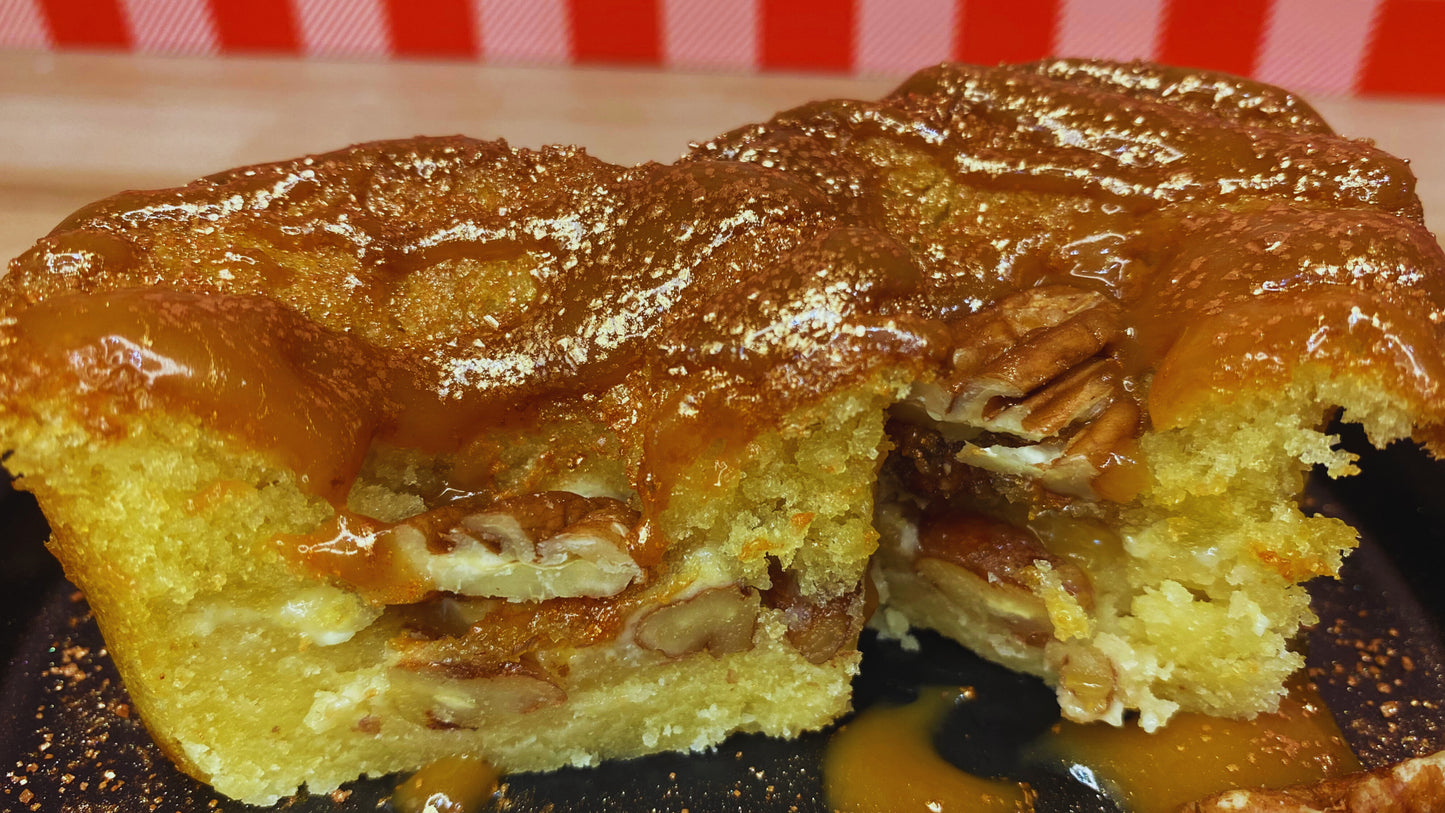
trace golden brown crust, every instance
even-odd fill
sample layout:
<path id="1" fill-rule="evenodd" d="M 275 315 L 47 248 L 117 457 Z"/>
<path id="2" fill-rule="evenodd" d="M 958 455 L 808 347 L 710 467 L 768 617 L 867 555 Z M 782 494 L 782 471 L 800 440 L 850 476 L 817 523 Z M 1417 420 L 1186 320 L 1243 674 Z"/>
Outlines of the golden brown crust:
<path id="1" fill-rule="evenodd" d="M 906 244 L 923 269 L 928 303 L 944 311 L 986 308 L 1012 291 L 1058 282 L 1101 293 L 1122 309 L 1130 337 L 1105 349 L 1136 378 L 1162 365 L 1168 374 L 1145 406 L 1156 426 L 1176 425 L 1208 403 L 1213 394 L 1282 383 L 1302 358 L 1315 357 L 1341 368 L 1371 368 L 1430 425 L 1442 419 L 1438 353 L 1419 359 L 1390 348 L 1441 346 L 1445 256 L 1421 222 L 1408 165 L 1366 143 L 1336 137 L 1308 106 L 1284 91 L 1231 77 L 1145 65 L 1062 60 L 1023 66 L 944 65 L 921 72 L 877 102 L 833 101 L 806 105 L 699 145 L 696 156 L 762 163 L 811 181 L 836 204 Z"/>

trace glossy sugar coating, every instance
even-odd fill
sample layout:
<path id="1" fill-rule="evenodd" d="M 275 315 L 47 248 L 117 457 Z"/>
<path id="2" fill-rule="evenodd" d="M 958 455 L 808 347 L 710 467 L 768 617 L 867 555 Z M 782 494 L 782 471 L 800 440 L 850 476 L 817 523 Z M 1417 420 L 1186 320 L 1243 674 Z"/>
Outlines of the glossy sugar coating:
<path id="1" fill-rule="evenodd" d="M 1361 141 L 1337 137 L 1305 102 L 1277 88 L 1228 76 L 1148 65 L 1064 60 L 1019 66 L 944 65 L 920 72 L 878 102 L 837 101 L 812 103 L 697 146 L 696 159 L 725 158 L 777 168 L 813 184 L 837 206 L 904 244 L 923 271 L 925 312 L 946 317 L 983 309 L 1011 291 L 1059 283 L 1101 293 L 1122 305 L 1126 337 L 1110 349 L 1140 385 L 1163 366 L 1171 377 L 1148 405 L 1156 423 L 1172 424 L 1216 382 L 1226 392 L 1288 375 L 1300 356 L 1324 358 L 1342 346 L 1332 365 L 1370 365 L 1416 408 L 1439 411 L 1439 353 L 1414 351 L 1439 347 L 1445 288 L 1440 247 L 1423 225 L 1408 163 Z"/>

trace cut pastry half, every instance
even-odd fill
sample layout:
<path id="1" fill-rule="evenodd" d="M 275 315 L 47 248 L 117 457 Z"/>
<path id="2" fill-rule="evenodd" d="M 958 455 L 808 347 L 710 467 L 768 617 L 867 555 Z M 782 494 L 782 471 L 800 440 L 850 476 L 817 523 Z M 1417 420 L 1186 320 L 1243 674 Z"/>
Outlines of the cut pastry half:
<path id="1" fill-rule="evenodd" d="M 445 755 L 470 754 L 506 770 L 546 769 L 661 751 L 703 749 L 740 730 L 787 736 L 826 725 L 846 710 L 869 598 L 864 577 L 874 548 L 873 487 L 885 453 L 884 408 L 906 390 L 925 325 L 876 315 L 868 290 L 886 291 L 906 256 L 872 233 L 851 233 L 811 189 L 763 169 L 739 165 L 615 168 L 568 148 L 535 152 L 458 138 L 385 143 L 212 177 L 180 190 L 120 196 L 80 212 L 13 264 L 4 286 L 0 424 L 7 465 L 39 499 L 53 527 L 51 547 L 89 599 L 136 707 L 159 744 L 183 769 L 237 800 L 267 804 L 304 786 L 321 793 L 359 776 L 413 770 Z M 795 345 L 810 320 L 817 334 L 803 353 Z M 855 336 L 834 340 L 840 319 Z"/>
<path id="2" fill-rule="evenodd" d="M 1276 706 L 1286 676 L 1304 663 L 1291 641 L 1312 616 L 1303 582 L 1335 573 L 1356 537 L 1340 520 L 1306 515 L 1300 504 L 1304 474 L 1316 466 L 1338 477 L 1353 472 L 1353 459 L 1324 428 L 1335 415 L 1363 425 L 1375 445 L 1412 437 L 1441 453 L 1443 255 L 1422 222 L 1408 167 L 1368 143 L 1338 137 L 1304 102 L 1285 91 L 1228 76 L 1138 64 L 1063 60 L 993 68 L 948 64 L 918 73 L 883 100 L 815 102 L 696 146 L 694 157 L 769 165 L 813 185 L 837 206 L 903 244 L 920 265 L 928 310 L 948 323 L 947 363 L 889 410 L 892 453 L 879 485 L 878 527 L 884 539 L 874 570 L 884 608 L 877 626 L 901 637 L 911 625 L 933 628 L 1010 667 L 1043 676 L 1056 686 L 1066 717 L 1119 723 L 1130 710 L 1151 730 L 1179 709 L 1242 718 Z"/>

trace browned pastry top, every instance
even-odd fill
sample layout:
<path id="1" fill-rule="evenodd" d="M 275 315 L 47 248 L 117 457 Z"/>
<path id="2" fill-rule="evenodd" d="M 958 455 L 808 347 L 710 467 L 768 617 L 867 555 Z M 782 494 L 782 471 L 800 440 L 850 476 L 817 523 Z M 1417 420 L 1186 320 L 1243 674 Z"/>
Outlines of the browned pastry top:
<path id="1" fill-rule="evenodd" d="M 756 162 L 809 180 L 836 205 L 902 241 L 923 272 L 931 316 L 983 310 L 1015 291 L 1057 284 L 1098 292 L 1122 307 L 1123 337 L 1114 349 L 1130 375 L 1142 381 L 1157 371 L 1147 405 L 1154 425 L 1182 423 L 1192 402 L 1212 388 L 1232 389 L 1284 378 L 1303 355 L 1339 367 L 1373 366 L 1426 412 L 1438 414 L 1442 307 L 1445 303 L 1445 256 L 1422 222 L 1408 164 L 1364 142 L 1337 137 L 1307 104 L 1280 89 L 1223 75 L 1148 65 L 1062 60 L 1015 67 L 940 66 L 920 72 L 879 102 L 834 101 L 809 104 L 701 145 L 696 156 Z"/>
<path id="2" fill-rule="evenodd" d="M 458 449 L 481 427 L 572 417 L 600 420 L 627 441 L 644 507 L 676 468 L 719 439 L 743 440 L 787 410 L 885 369 L 961 391 L 983 379 L 998 385 L 1002 405 L 1027 402 L 1031 425 L 1077 434 L 1074 450 L 1103 470 L 1144 425 L 1173 426 L 1220 392 L 1281 383 L 1303 359 L 1371 373 L 1432 424 L 1445 415 L 1440 389 L 1445 257 L 1422 222 L 1407 165 L 1364 142 L 1336 137 L 1301 100 L 1271 87 L 1221 76 L 1142 65 L 1065 61 L 997 68 L 946 65 L 920 72 L 879 102 L 815 102 L 701 145 L 679 164 L 615 167 L 571 147 L 532 151 L 456 137 L 385 142 L 218 174 L 179 189 L 121 194 L 80 210 L 12 264 L 4 285 L 0 396 L 11 410 L 51 393 L 76 394 L 94 422 L 109 426 L 129 406 L 158 403 L 186 410 L 281 453 L 323 494 L 342 495 L 374 438 L 432 450 Z"/>

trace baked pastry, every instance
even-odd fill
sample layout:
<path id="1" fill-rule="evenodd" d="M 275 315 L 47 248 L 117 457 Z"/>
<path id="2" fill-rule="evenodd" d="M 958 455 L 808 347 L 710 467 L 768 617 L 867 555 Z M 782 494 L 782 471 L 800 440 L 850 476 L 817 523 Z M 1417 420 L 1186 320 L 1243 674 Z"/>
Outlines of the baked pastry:
<path id="1" fill-rule="evenodd" d="M 15 262 L 0 285 L 0 447 L 53 522 L 52 548 L 88 596 L 141 716 L 177 764 L 231 797 L 258 803 L 464 752 L 514 771 L 711 745 L 735 730 L 787 735 L 824 724 L 846 710 L 875 547 L 885 629 L 933 625 L 1009 665 L 1048 676 L 1072 718 L 1116 720 L 1133 707 L 1150 728 L 1179 708 L 1243 716 L 1273 705 L 1298 660 L 1287 643 L 1309 612 L 1301 580 L 1333 571 L 1354 537 L 1341 523 L 1302 516 L 1294 502 L 1305 466 L 1320 462 L 1339 475 L 1351 465 L 1318 426 L 1336 403 L 1376 439 L 1441 440 L 1440 250 L 1423 228 L 1404 162 L 1334 135 L 1289 94 L 1223 77 L 1090 62 L 1010 68 L 934 68 L 879 103 L 822 103 L 711 142 L 674 166 L 615 167 L 568 148 L 532 151 L 458 138 L 386 142 L 213 176 L 181 189 L 120 195 L 79 211 Z"/>
<path id="2" fill-rule="evenodd" d="M 834 206 L 901 242 L 922 269 L 922 306 L 910 310 L 949 326 L 948 363 L 890 410 L 893 451 L 880 485 L 879 625 L 901 636 L 910 624 L 936 629 L 1003 664 L 1047 678 L 1071 719 L 1120 721 L 1128 709 L 1151 731 L 1178 709 L 1243 718 L 1276 706 L 1286 677 L 1304 663 L 1290 641 L 1312 615 L 1303 581 L 1334 574 L 1356 538 L 1344 522 L 1300 511 L 1303 476 L 1314 465 L 1337 477 L 1353 471 L 1352 459 L 1323 428 L 1339 409 L 1378 445 L 1411 436 L 1441 454 L 1445 256 L 1424 226 L 1407 164 L 1364 142 L 1338 137 L 1305 102 L 1282 90 L 1224 75 L 1145 65 L 1062 60 L 994 68 L 946 64 L 919 73 L 878 102 L 835 101 L 809 104 L 697 146 L 695 157 L 761 163 L 813 184 Z"/>
<path id="3" fill-rule="evenodd" d="M 385 143 L 214 176 L 178 190 L 121 195 L 81 210 L 14 263 L 4 281 L 0 430 L 8 466 L 41 501 L 53 528 L 52 549 L 87 596 L 137 708 L 162 748 L 186 771 L 236 799 L 265 804 L 298 788 L 323 793 L 359 775 L 411 770 L 450 753 L 470 753 L 506 770 L 544 769 L 654 751 L 702 749 L 741 729 L 785 736 L 824 725 L 846 710 L 865 610 L 864 573 L 873 550 L 872 489 L 884 450 L 884 411 L 926 362 L 924 320 L 880 315 L 910 260 L 894 244 L 835 215 L 815 191 L 781 174 L 741 164 L 614 167 L 574 149 L 529 150 L 447 137 Z"/>

